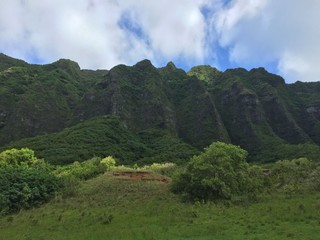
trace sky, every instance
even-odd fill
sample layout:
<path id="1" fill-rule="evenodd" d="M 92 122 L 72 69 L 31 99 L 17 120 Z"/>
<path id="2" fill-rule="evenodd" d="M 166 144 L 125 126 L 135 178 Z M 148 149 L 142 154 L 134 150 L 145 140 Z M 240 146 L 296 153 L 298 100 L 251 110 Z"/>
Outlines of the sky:
<path id="1" fill-rule="evenodd" d="M 269 71 L 280 75 L 289 83 L 297 81 L 320 81 L 320 27 L 319 0 L 176 0 L 13 0 L 0 0 L 0 52 L 13 57 L 25 60 L 30 63 L 43 64 L 50 63 L 62 58 L 74 60 L 84 69 L 109 69 L 119 64 L 133 65 L 144 59 L 150 59 L 155 67 L 161 67 L 172 61 L 179 67 L 187 71 L 194 65 L 210 65 L 221 70 L 240 67 L 248 69 L 263 67 Z"/>

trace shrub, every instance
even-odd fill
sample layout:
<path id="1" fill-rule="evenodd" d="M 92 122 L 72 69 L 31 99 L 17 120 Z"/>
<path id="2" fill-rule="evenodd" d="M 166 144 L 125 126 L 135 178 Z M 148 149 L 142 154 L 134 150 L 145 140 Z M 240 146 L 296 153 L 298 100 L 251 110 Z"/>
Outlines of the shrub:
<path id="1" fill-rule="evenodd" d="M 110 171 L 111 169 L 115 167 L 116 163 L 116 160 L 111 156 L 110 156 L 103 158 L 100 162 L 100 164 L 104 167 L 106 171 Z"/>
<path id="2" fill-rule="evenodd" d="M 29 208 L 40 204 L 49 200 L 61 186 L 61 182 L 51 171 L 51 167 L 42 159 L 37 159 L 34 154 L 33 150 L 26 148 L 19 149 L 21 150 L 15 149 L 7 150 L 0 153 L 0 214 L 4 214 L 25 208 Z"/>
<path id="3" fill-rule="evenodd" d="M 101 160 L 101 158 L 97 157 L 93 157 L 93 158 L 80 163 L 77 161 L 71 164 L 58 167 L 55 172 L 56 175 L 65 178 L 72 176 L 77 178 L 86 180 L 94 177 L 109 170 L 115 166 L 115 159 L 110 156 Z"/>
<path id="4" fill-rule="evenodd" d="M 168 176 L 172 176 L 172 175 L 177 169 L 177 165 L 174 163 L 152 163 L 154 164 L 144 166 L 140 169 L 145 170 L 150 170 L 157 173 Z"/>
<path id="5" fill-rule="evenodd" d="M 307 191 L 310 190 L 316 190 L 319 182 L 318 180 L 319 172 L 319 168 L 316 167 L 316 165 L 306 158 L 297 158 L 299 159 L 287 160 L 281 160 L 276 162 L 273 168 L 272 175 L 274 187 L 278 190 L 282 191 L 289 196 L 292 196 L 294 193 Z"/>
<path id="6" fill-rule="evenodd" d="M 29 208 L 38 205 L 47 201 L 60 189 L 61 185 L 61 181 L 49 171 L 43 169 L 39 169 L 18 167 L 13 168 L 12 167 L 8 168 L 4 168 L 0 169 L 0 183 L 1 181 L 0 190 L 0 213 L 4 214 L 10 212 L 16 211 L 25 208 Z"/>
<path id="7" fill-rule="evenodd" d="M 239 147 L 233 145 L 220 142 L 215 142 L 205 149 L 205 151 L 201 154 L 192 158 L 183 172 L 173 179 L 172 190 L 177 193 L 180 193 L 192 200 L 204 200 L 227 199 L 231 199 L 235 196 L 246 195 L 250 193 L 254 194 L 256 190 L 255 182 L 250 177 L 249 170 L 249 166 L 246 161 L 247 152 Z"/>
<path id="8" fill-rule="evenodd" d="M 305 189 L 305 190 L 310 191 L 315 191 L 319 192 L 320 190 L 320 166 L 318 166 L 314 168 L 310 171 L 309 177 L 306 180 L 304 185 Z"/>
<path id="9" fill-rule="evenodd" d="M 296 184 L 300 183 L 306 179 L 304 178 L 307 178 L 309 174 L 312 169 L 312 163 L 306 158 L 298 158 L 300 159 L 286 160 L 281 160 L 276 162 L 273 169 L 273 176 L 278 185 L 281 186 L 291 184 Z"/>

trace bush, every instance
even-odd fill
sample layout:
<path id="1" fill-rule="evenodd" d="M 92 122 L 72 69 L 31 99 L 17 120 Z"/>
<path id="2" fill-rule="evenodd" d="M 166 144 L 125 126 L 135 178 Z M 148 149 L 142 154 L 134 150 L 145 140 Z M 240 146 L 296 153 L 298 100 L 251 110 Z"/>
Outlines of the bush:
<path id="1" fill-rule="evenodd" d="M 0 153 L 0 214 L 4 214 L 26 208 L 31 208 L 49 200 L 62 185 L 60 180 L 51 172 L 51 167 L 42 159 L 37 159 L 34 154 L 33 150 L 26 148 L 19 149 L 11 149 Z"/>
<path id="2" fill-rule="evenodd" d="M 320 166 L 318 166 L 314 168 L 310 171 L 309 177 L 306 180 L 304 185 L 305 189 L 305 190 L 310 191 L 315 191 L 319 192 L 320 190 Z"/>
<path id="3" fill-rule="evenodd" d="M 156 173 L 157 173 L 168 176 L 172 176 L 172 175 L 177 169 L 177 165 L 174 163 L 154 163 L 150 165 L 146 165 L 141 168 L 143 170 L 150 170 Z"/>
<path id="4" fill-rule="evenodd" d="M 255 194 L 257 188 L 257 184 L 253 178 L 250 178 L 249 166 L 246 161 L 247 152 L 239 147 L 233 145 L 220 142 L 215 142 L 205 149 L 203 153 L 197 156 L 194 156 L 188 164 L 185 171 L 180 174 L 173 180 L 172 189 L 175 193 L 180 193 L 192 200 L 201 200 L 230 199 L 236 196 L 252 194 Z"/>
<path id="5" fill-rule="evenodd" d="M 110 156 L 103 158 L 100 162 L 100 164 L 104 167 L 106 171 L 110 171 L 111 169 L 115 167 L 116 163 L 116 160 L 111 156 Z"/>
<path id="6" fill-rule="evenodd" d="M 12 167 L 8 168 L 0 168 L 0 213 L 4 214 L 22 209 L 31 207 L 36 206 L 47 201 L 59 190 L 62 185 L 61 181 L 49 171 L 43 169 L 39 169 L 18 167 L 13 168 Z"/>
<path id="7" fill-rule="evenodd" d="M 71 164 L 63 166 L 58 167 L 55 172 L 56 175 L 65 178 L 72 176 L 77 178 L 86 180 L 94 177 L 107 171 L 108 171 L 115 166 L 115 161 L 113 157 L 109 156 L 101 160 L 101 158 L 97 157 L 93 157 L 93 158 L 80 163 L 77 161 Z"/>
<path id="8" fill-rule="evenodd" d="M 315 180 L 313 176 L 317 176 L 317 169 L 311 161 L 306 158 L 298 158 L 300 159 L 286 160 L 281 160 L 276 162 L 273 168 L 272 175 L 274 186 L 277 190 L 284 191 L 287 195 L 291 196 L 292 194 L 306 190 L 306 184 L 308 188 L 316 188 L 316 186 L 310 182 L 311 179 Z"/>
<path id="9" fill-rule="evenodd" d="M 273 169 L 273 175 L 278 183 L 279 185 L 294 184 L 304 181 L 306 177 L 308 177 L 309 174 L 313 167 L 311 161 L 310 161 L 306 158 L 298 158 L 300 159 L 286 160 L 281 160 L 276 162 Z"/>

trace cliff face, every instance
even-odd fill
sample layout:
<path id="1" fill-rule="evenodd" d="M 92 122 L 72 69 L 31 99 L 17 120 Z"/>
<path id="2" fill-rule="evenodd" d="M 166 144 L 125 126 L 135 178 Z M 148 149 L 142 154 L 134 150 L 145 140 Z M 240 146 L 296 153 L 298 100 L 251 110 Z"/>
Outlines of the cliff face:
<path id="1" fill-rule="evenodd" d="M 46 65 L 30 65 L 22 61 L 0 54 L 0 146 L 24 138 L 57 132 L 94 117 L 105 115 L 116 115 L 125 128 L 137 134 L 152 128 L 162 129 L 196 148 L 201 149 L 216 140 L 237 144 L 248 150 L 252 156 L 257 156 L 263 151 L 273 145 L 290 144 L 320 144 L 320 83 L 304 83 L 286 84 L 281 77 L 267 72 L 262 68 L 247 71 L 243 69 L 232 69 L 222 72 L 209 66 L 196 66 L 187 73 L 170 63 L 166 67 L 156 68 L 147 60 L 142 61 L 131 67 L 122 65 L 117 66 L 109 71 L 105 70 L 93 71 L 80 69 L 77 63 L 67 60 L 62 60 Z"/>
<path id="2" fill-rule="evenodd" d="M 114 67 L 105 75 L 103 80 L 92 89 L 92 93 L 86 94 L 82 102 L 84 108 L 82 114 L 86 118 L 98 115 L 111 114 L 119 117 L 128 128 L 138 132 L 153 127 L 157 127 L 168 130 L 174 135 L 179 137 L 188 143 L 201 148 L 208 145 L 214 140 L 228 141 L 229 137 L 213 101 L 210 95 L 201 81 L 194 77 L 187 76 L 185 72 L 176 68 L 172 63 L 168 64 L 165 68 L 159 69 L 155 68 L 148 60 L 144 60 L 131 67 L 122 65 Z"/>
<path id="3" fill-rule="evenodd" d="M 91 116 L 99 114 L 112 114 L 120 117 L 128 128 L 138 131 L 151 127 L 157 126 L 162 128 L 169 129 L 174 132 L 175 130 L 175 116 L 171 105 L 165 93 L 165 87 L 162 79 L 156 68 L 147 59 L 131 67 L 121 65 L 113 68 L 105 75 L 103 80 L 94 87 L 92 98 L 101 103 L 96 106 L 96 102 L 92 101 L 88 98 L 84 99 L 83 104 L 93 106 L 84 110 L 84 114 Z M 95 112 L 90 111 L 94 108 Z"/>

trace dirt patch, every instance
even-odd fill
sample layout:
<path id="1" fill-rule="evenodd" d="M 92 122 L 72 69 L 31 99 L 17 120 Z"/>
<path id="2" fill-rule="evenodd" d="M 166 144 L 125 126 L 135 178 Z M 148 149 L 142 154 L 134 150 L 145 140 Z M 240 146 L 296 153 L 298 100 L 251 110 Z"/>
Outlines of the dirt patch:
<path id="1" fill-rule="evenodd" d="M 119 179 L 126 180 L 151 181 L 156 181 L 160 182 L 169 183 L 169 178 L 166 177 L 162 175 L 156 174 L 152 172 L 146 171 L 120 171 L 116 172 L 113 172 L 113 176 L 114 176 Z"/>

